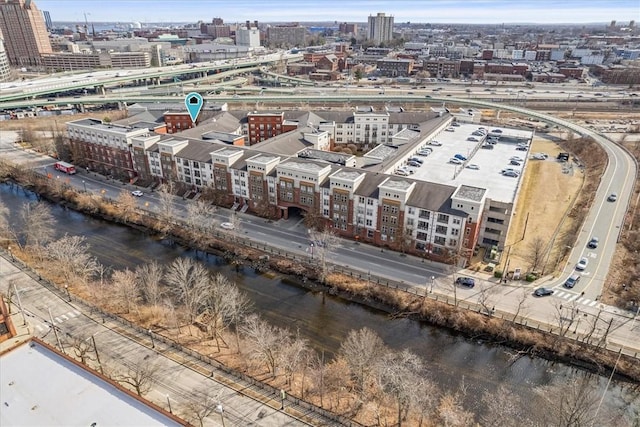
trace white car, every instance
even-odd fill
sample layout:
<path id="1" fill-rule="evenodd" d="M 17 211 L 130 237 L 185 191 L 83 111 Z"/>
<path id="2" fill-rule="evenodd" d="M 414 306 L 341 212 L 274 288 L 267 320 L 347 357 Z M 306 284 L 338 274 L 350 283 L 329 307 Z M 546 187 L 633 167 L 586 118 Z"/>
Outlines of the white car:
<path id="1" fill-rule="evenodd" d="M 512 161 L 522 162 L 525 160 L 518 156 L 513 156 L 509 159 Z"/>
<path id="2" fill-rule="evenodd" d="M 397 169 L 399 170 L 396 170 L 395 174 L 401 176 L 405 176 L 405 177 L 410 175 L 410 174 L 407 170 L 401 169 Z"/>
<path id="3" fill-rule="evenodd" d="M 463 163 L 460 159 L 456 158 L 450 158 L 449 163 L 459 165 Z"/>
<path id="4" fill-rule="evenodd" d="M 588 260 L 586 257 L 582 257 L 576 265 L 576 270 L 585 270 L 588 264 Z"/>
<path id="5" fill-rule="evenodd" d="M 131 192 L 132 195 L 136 197 L 141 197 L 143 196 L 143 192 L 139 190 L 135 190 Z"/>
<path id="6" fill-rule="evenodd" d="M 220 224 L 220 227 L 227 230 L 233 230 L 234 228 L 234 227 L 233 223 L 227 222 L 225 222 Z"/>
<path id="7" fill-rule="evenodd" d="M 476 164 L 470 164 L 465 167 L 468 169 L 475 170 L 479 170 L 479 166 Z"/>
<path id="8" fill-rule="evenodd" d="M 435 141 L 431 141 L 430 140 L 429 145 L 436 146 L 441 146 L 442 144 L 438 141 L 433 140 Z"/>

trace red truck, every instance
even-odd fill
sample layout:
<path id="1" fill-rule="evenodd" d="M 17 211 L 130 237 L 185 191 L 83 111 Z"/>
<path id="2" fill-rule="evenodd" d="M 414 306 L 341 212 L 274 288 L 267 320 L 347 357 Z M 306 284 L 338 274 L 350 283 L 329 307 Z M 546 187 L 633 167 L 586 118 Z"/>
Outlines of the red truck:
<path id="1" fill-rule="evenodd" d="M 59 171 L 69 174 L 69 175 L 76 174 L 76 170 L 75 166 L 69 163 L 63 161 L 59 161 L 54 164 L 54 168 Z"/>

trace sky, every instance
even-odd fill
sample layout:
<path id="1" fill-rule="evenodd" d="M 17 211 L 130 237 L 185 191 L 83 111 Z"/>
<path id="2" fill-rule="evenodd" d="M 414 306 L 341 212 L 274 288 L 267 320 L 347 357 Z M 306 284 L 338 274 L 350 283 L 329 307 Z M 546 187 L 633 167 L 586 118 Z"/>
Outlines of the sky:
<path id="1" fill-rule="evenodd" d="M 200 20 L 210 23 L 213 17 L 221 17 L 227 23 L 243 22 L 247 20 L 265 22 L 308 22 L 317 21 L 366 22 L 368 16 L 381 12 L 394 16 L 394 22 L 433 23 L 481 23 L 485 24 L 518 23 L 587 23 L 616 21 L 625 23 L 632 19 L 640 23 L 640 0 L 456 0 L 253 0 L 34 0 L 39 9 L 49 11 L 53 21 L 84 22 L 84 12 L 89 22 L 196 22 Z"/>

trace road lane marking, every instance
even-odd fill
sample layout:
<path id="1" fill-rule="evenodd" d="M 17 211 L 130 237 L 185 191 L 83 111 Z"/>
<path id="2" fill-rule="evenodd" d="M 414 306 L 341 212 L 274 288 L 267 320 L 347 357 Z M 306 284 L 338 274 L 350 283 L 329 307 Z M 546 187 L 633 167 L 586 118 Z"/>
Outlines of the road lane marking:
<path id="1" fill-rule="evenodd" d="M 62 322 L 59 317 L 55 317 L 57 318 L 54 318 L 54 323 L 62 323 Z"/>
<path id="2" fill-rule="evenodd" d="M 63 315 L 60 316 L 62 319 L 66 321 L 67 320 L 69 320 L 69 317 L 63 314 Z"/>
<path id="3" fill-rule="evenodd" d="M 596 305 L 597 303 L 597 301 L 592 301 L 592 302 L 587 305 L 591 307 L 592 307 Z"/>

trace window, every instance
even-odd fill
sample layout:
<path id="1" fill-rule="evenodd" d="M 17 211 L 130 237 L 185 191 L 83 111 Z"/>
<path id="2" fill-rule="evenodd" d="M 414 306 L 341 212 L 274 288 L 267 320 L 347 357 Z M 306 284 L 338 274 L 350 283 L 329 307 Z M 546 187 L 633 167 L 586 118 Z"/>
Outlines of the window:
<path id="1" fill-rule="evenodd" d="M 428 237 L 427 233 L 422 232 L 418 232 L 416 238 L 417 240 L 426 241 L 428 240 Z"/>
<path id="2" fill-rule="evenodd" d="M 407 226 L 412 227 L 414 224 L 414 219 L 412 218 L 408 218 L 407 221 Z"/>
<path id="3" fill-rule="evenodd" d="M 434 241 L 435 244 L 441 245 L 445 245 L 446 243 L 446 238 L 439 236 L 435 236 Z"/>
<path id="4" fill-rule="evenodd" d="M 366 219 L 365 224 L 366 226 L 371 227 L 372 225 L 372 220 L 370 219 Z"/>
<path id="5" fill-rule="evenodd" d="M 430 211 L 422 210 L 420 210 L 419 217 L 420 218 L 426 219 L 429 220 L 430 218 Z"/>
<path id="6" fill-rule="evenodd" d="M 461 220 L 458 218 L 453 218 L 453 224 L 455 225 L 459 225 L 461 224 Z"/>
<path id="7" fill-rule="evenodd" d="M 441 234 L 447 235 L 447 227 L 445 226 L 437 225 L 436 228 L 436 233 Z"/>
<path id="8" fill-rule="evenodd" d="M 437 217 L 437 221 L 443 223 L 448 223 L 449 221 L 449 215 L 439 213 Z"/>

